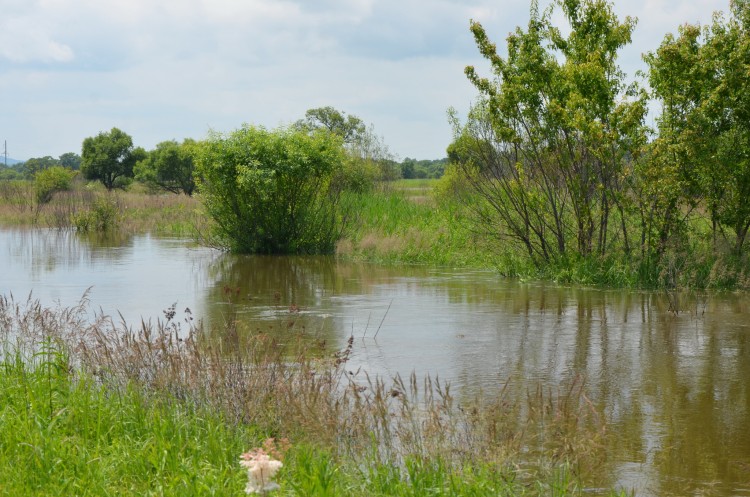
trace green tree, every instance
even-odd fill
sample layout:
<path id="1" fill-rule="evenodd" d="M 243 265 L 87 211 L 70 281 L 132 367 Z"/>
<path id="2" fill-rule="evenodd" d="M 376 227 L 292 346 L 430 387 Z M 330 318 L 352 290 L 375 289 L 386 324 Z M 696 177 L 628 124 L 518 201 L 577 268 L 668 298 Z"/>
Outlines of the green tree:
<path id="1" fill-rule="evenodd" d="M 301 120 L 294 124 L 296 128 L 309 131 L 324 129 L 341 137 L 345 143 L 350 144 L 362 139 L 366 133 L 367 129 L 363 121 L 358 117 L 341 112 L 330 106 L 306 110 L 305 119 Z"/>
<path id="2" fill-rule="evenodd" d="M 616 63 L 617 52 L 630 41 L 636 21 L 628 17 L 621 23 L 613 12 L 611 4 L 603 0 L 557 0 L 541 14 L 537 2 L 532 2 L 527 30 L 517 28 L 507 39 L 507 58 L 500 57 L 481 24 L 472 21 L 471 29 L 480 52 L 492 64 L 493 79 L 480 77 L 472 66 L 466 68 L 466 74 L 482 95 L 465 125 L 455 123 L 456 137 L 450 155 L 458 157 L 474 190 L 484 201 L 476 205 L 481 225 L 494 227 L 499 237 L 519 242 L 537 264 L 572 254 L 585 257 L 604 254 L 613 248 L 616 240 L 622 250 L 629 252 L 631 235 L 624 220 L 628 199 L 623 182 L 631 175 L 630 162 L 645 142 L 644 116 L 646 109 L 646 94 L 626 85 L 624 75 Z M 568 25 L 564 30 L 551 23 L 555 7 L 560 9 Z M 621 221 L 616 228 L 610 225 L 613 212 L 618 212 Z"/>
<path id="3" fill-rule="evenodd" d="M 82 143 L 81 172 L 86 179 L 101 181 L 107 189 L 111 190 L 120 185 L 129 178 L 133 178 L 133 168 L 137 161 L 145 158 L 145 152 L 141 147 L 135 148 L 130 136 L 117 128 L 113 128 L 108 132 L 101 132 L 95 137 L 86 138 Z"/>
<path id="4" fill-rule="evenodd" d="M 349 159 L 345 165 L 345 170 L 339 179 L 345 187 L 355 191 L 365 191 L 371 188 L 376 180 L 392 180 L 401 176 L 400 168 L 381 137 L 376 134 L 373 126 L 366 126 L 360 118 L 337 110 L 332 107 L 329 106 L 307 110 L 305 119 L 295 122 L 294 128 L 308 132 L 325 131 L 336 135 L 342 138 Z"/>
<path id="5" fill-rule="evenodd" d="M 60 165 L 59 161 L 50 156 L 46 156 L 39 158 L 33 158 L 29 159 L 19 166 L 23 172 L 24 179 L 33 179 L 38 172 L 51 167 Z"/>
<path id="6" fill-rule="evenodd" d="M 77 154 L 73 152 L 68 152 L 63 154 L 59 158 L 59 163 L 64 167 L 74 170 L 80 169 L 81 157 Z"/>
<path id="7" fill-rule="evenodd" d="M 194 167 L 194 157 L 197 144 L 194 140 L 187 139 L 181 144 L 174 140 L 161 142 L 142 160 L 138 162 L 134 168 L 135 179 L 143 182 L 155 188 L 161 189 L 175 193 L 183 192 L 187 195 L 192 195 L 195 188 L 195 182 L 193 177 Z"/>
<path id="8" fill-rule="evenodd" d="M 330 132 L 316 131 L 311 133 L 292 128 L 284 128 L 270 131 L 260 127 L 246 126 L 227 135 L 212 133 L 200 149 L 196 163 L 196 176 L 200 193 L 206 209 L 215 222 L 215 236 L 217 243 L 235 252 L 279 254 L 332 252 L 345 226 L 347 218 L 340 208 L 341 189 L 335 180 L 341 173 L 346 158 L 341 137 Z"/>
<path id="9" fill-rule="evenodd" d="M 741 254 L 750 226 L 750 135 L 750 15 L 750 4 L 740 0 L 732 0 L 730 19 L 716 15 L 711 26 L 682 25 L 676 35 L 668 34 L 658 49 L 644 57 L 649 66 L 649 79 L 654 95 L 662 102 L 662 114 L 658 117 L 659 136 L 654 145 L 654 167 L 673 180 L 673 188 L 666 190 L 671 196 L 664 201 L 667 207 L 663 218 L 670 222 L 661 229 L 660 242 L 666 243 L 683 205 L 694 206 L 703 198 L 711 215 L 715 238 L 718 227 L 727 227 L 735 233 L 735 253 Z"/>

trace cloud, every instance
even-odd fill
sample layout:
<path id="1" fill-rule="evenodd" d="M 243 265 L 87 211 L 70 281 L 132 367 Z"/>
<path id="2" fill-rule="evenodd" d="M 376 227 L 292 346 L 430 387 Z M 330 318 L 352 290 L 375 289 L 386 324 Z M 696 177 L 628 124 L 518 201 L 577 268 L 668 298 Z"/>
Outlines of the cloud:
<path id="1" fill-rule="evenodd" d="M 117 125 L 133 136 L 136 143 L 148 148 L 165 139 L 202 138 L 210 127 L 225 132 L 247 122 L 273 126 L 294 121 L 311 107 L 331 105 L 373 124 L 393 150 L 403 157 L 432 158 L 442 156 L 451 136 L 444 112 L 451 105 L 464 112 L 477 93 L 462 74 L 465 65 L 475 65 L 480 73 L 489 74 L 489 67 L 479 54 L 468 29 L 469 18 L 481 21 L 500 52 L 504 51 L 506 34 L 528 21 L 529 0 L 178 0 L 3 0 L 4 14 L 0 19 L 0 87 L 5 115 L 14 120 L 5 137 L 18 158 L 58 154 L 79 150 L 82 139 Z M 614 6 L 618 14 L 641 17 L 633 43 L 619 60 L 629 74 L 642 67 L 641 52 L 655 49 L 667 31 L 675 31 L 680 22 L 700 20 L 708 23 L 715 4 L 725 7 L 726 0 L 673 1 L 641 0 Z"/>
<path id="2" fill-rule="evenodd" d="M 0 57 L 15 63 L 41 62 L 48 63 L 65 63 L 74 59 L 74 53 L 71 47 L 56 40 L 53 31 L 48 23 L 38 23 L 32 17 L 22 15 L 17 17 L 0 18 Z"/>

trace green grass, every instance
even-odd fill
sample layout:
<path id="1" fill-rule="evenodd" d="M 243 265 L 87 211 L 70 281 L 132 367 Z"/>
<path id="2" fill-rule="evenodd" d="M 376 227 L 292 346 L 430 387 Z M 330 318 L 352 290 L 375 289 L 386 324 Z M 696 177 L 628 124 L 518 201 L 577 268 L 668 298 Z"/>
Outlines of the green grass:
<path id="1" fill-rule="evenodd" d="M 450 202 L 437 204 L 430 192 L 415 199 L 408 192 L 395 188 L 372 193 L 350 196 L 351 209 L 355 214 L 353 228 L 338 245 L 337 254 L 351 259 L 387 263 L 412 263 L 459 267 L 493 267 L 497 255 L 491 246 L 472 232 L 465 220 L 465 212 L 458 204 Z M 407 180 L 412 181 L 430 181 L 426 180 Z"/>
<path id="2" fill-rule="evenodd" d="M 0 368 L 0 495 L 64 496 L 69 495 L 237 495 L 243 484 L 242 474 L 237 470 L 237 457 L 254 438 L 251 428 L 226 424 L 220 414 L 133 387 L 115 390 L 106 387 L 84 373 L 72 371 L 63 353 L 54 350 L 42 361 L 30 366 L 19 360 L 6 360 Z"/>

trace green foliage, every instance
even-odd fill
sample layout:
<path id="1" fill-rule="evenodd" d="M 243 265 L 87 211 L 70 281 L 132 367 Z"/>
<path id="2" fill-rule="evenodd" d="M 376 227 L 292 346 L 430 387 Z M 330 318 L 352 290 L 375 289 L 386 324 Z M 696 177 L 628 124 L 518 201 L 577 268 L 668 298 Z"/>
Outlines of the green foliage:
<path id="1" fill-rule="evenodd" d="M 174 193 L 184 193 L 191 196 L 195 188 L 195 182 L 193 177 L 194 167 L 194 157 L 197 145 L 194 140 L 187 139 L 180 144 L 173 140 L 159 143 L 154 150 L 148 152 L 147 156 L 136 164 L 134 168 L 135 179 L 145 183 L 153 188 L 165 190 Z"/>
<path id="2" fill-rule="evenodd" d="M 455 139 L 449 150 L 449 157 L 462 168 L 473 192 L 475 224 L 489 235 L 514 243 L 539 267 L 569 256 L 586 258 L 616 251 L 630 252 L 632 235 L 624 222 L 613 226 L 614 214 L 624 219 L 630 198 L 626 183 L 632 174 L 631 162 L 645 143 L 644 117 L 646 110 L 646 94 L 625 86 L 623 74 L 615 62 L 619 50 L 630 42 L 635 23 L 631 17 L 619 22 L 610 3 L 603 0 L 558 1 L 540 14 L 537 2 L 532 3 L 530 19 L 526 31 L 519 27 L 508 37 L 507 58 L 500 57 L 482 26 L 474 21 L 470 25 L 480 52 L 491 63 L 496 79 L 481 78 L 472 67 L 466 67 L 466 74 L 482 95 L 463 126 L 454 118 Z M 569 25 L 563 30 L 552 24 L 556 6 Z"/>
<path id="3" fill-rule="evenodd" d="M 70 190 L 71 186 L 71 182 L 77 173 L 67 168 L 60 166 L 53 166 L 39 171 L 35 174 L 34 180 L 34 184 L 36 199 L 39 204 L 43 204 L 49 202 L 55 192 Z"/>
<path id="4" fill-rule="evenodd" d="M 119 210 L 116 203 L 110 198 L 106 196 L 98 196 L 91 205 L 90 209 L 77 212 L 72 215 L 72 223 L 80 233 L 97 232 L 107 232 L 112 230 L 117 226 L 119 219 Z"/>
<path id="5" fill-rule="evenodd" d="M 132 138 L 127 134 L 117 128 L 112 128 L 111 132 L 101 132 L 95 137 L 90 137 L 85 139 L 82 146 L 81 171 L 86 179 L 101 181 L 108 190 L 124 185 L 123 181 L 133 176 L 133 167 L 140 160 L 145 159 L 146 153 L 142 148 L 134 148 Z"/>
<path id="6" fill-rule="evenodd" d="M 342 138 L 349 159 L 345 165 L 345 171 L 338 182 L 345 188 L 360 192 L 370 191 L 377 180 L 388 181 L 397 179 L 401 176 L 400 165 L 395 162 L 394 158 L 380 136 L 375 133 L 373 126 L 367 127 L 359 117 L 345 114 L 329 106 L 307 110 L 305 119 L 295 122 L 294 128 L 307 133 L 326 131 Z"/>
<path id="7" fill-rule="evenodd" d="M 32 158 L 16 166 L 22 172 L 24 179 L 33 179 L 37 173 L 51 167 L 60 165 L 60 161 L 49 156 L 38 158 Z"/>
<path id="8" fill-rule="evenodd" d="M 741 255 L 750 225 L 750 205 L 747 201 L 750 191 L 750 78 L 747 71 L 747 62 L 750 57 L 750 4 L 742 1 L 733 1 L 729 20 L 717 15 L 711 26 L 702 29 L 698 26 L 687 24 L 680 27 L 677 36 L 667 35 L 659 48 L 645 57 L 649 67 L 649 80 L 655 95 L 662 103 L 663 111 L 658 121 L 660 134 L 654 145 L 653 175 L 670 178 L 662 202 L 668 206 L 662 217 L 674 223 L 681 205 L 693 207 L 703 198 L 712 218 L 714 239 L 720 226 L 728 228 L 735 233 L 734 252 Z M 670 233 L 671 223 L 662 229 L 660 240 L 663 248 Z"/>
<path id="9" fill-rule="evenodd" d="M 72 152 L 68 152 L 63 154 L 59 157 L 59 161 L 61 166 L 74 170 L 80 169 L 81 161 L 81 157 L 77 154 Z"/>
<path id="10" fill-rule="evenodd" d="M 367 129 L 364 123 L 359 117 L 341 112 L 330 106 L 306 110 L 305 119 L 296 122 L 294 126 L 298 129 L 309 132 L 324 129 L 331 133 L 338 135 L 348 144 L 354 143 L 360 140 L 367 133 Z"/>
<path id="11" fill-rule="evenodd" d="M 447 158 L 435 160 L 418 160 L 406 157 L 400 164 L 400 169 L 401 177 L 405 179 L 423 179 L 430 178 L 434 179 L 442 177 L 449 160 Z"/>
<path id="12" fill-rule="evenodd" d="M 172 401 L 168 397 L 154 398 L 136 388 L 113 389 L 84 374 L 73 372 L 64 355 L 52 349 L 43 351 L 31 366 L 19 360 L 5 360 L 0 366 L 0 455 L 0 493 L 7 495 L 128 495 L 217 495 L 217 490 L 232 488 L 239 494 L 242 484 L 242 474 L 237 470 L 236 457 L 243 449 L 244 432 L 241 427 L 230 427 L 215 413 Z"/>
<path id="13" fill-rule="evenodd" d="M 201 149 L 196 165 L 199 191 L 207 211 L 216 223 L 215 236 L 217 242 L 235 252 L 248 253 L 331 253 L 345 226 L 346 215 L 339 207 L 341 188 L 335 181 L 341 174 L 345 156 L 340 137 L 328 132 L 308 133 L 292 129 L 269 130 L 247 125 L 225 136 L 213 133 Z"/>

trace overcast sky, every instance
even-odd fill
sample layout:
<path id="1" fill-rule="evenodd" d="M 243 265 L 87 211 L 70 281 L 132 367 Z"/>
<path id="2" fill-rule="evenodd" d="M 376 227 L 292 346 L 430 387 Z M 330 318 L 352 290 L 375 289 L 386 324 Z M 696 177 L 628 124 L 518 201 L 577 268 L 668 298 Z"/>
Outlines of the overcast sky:
<path id="1" fill-rule="evenodd" d="M 0 0 L 0 140 L 7 140 L 8 157 L 22 159 L 80 151 L 83 139 L 116 126 L 132 136 L 136 145 L 149 149 L 162 140 L 205 137 L 209 129 L 225 132 L 249 123 L 273 128 L 300 119 L 308 108 L 330 105 L 374 125 L 375 130 L 398 158 L 433 159 L 443 157 L 452 134 L 445 115 L 451 105 L 464 114 L 477 94 L 462 72 L 466 65 L 476 65 L 484 75 L 488 73 L 468 31 L 469 19 L 480 20 L 502 53 L 508 32 L 528 22 L 529 0 Z M 631 15 L 639 19 L 632 46 L 621 54 L 620 65 L 630 74 L 644 67 L 639 55 L 656 48 L 664 36 L 686 22 L 709 23 L 714 10 L 728 11 L 728 0 L 618 0 L 614 7 L 619 16 Z"/>

